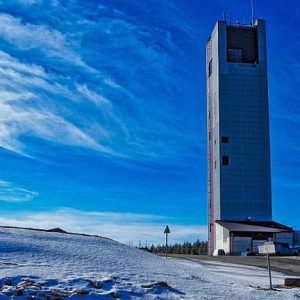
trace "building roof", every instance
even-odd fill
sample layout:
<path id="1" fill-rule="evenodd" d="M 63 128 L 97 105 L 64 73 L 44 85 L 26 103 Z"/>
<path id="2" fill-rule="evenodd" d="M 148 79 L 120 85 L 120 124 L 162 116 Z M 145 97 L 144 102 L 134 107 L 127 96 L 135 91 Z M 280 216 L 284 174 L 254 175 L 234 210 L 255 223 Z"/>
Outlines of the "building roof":
<path id="1" fill-rule="evenodd" d="M 236 232 L 259 232 L 274 233 L 287 232 L 291 232 L 292 228 L 273 221 L 267 222 L 245 221 L 216 221 L 216 223 L 229 230 L 229 231 Z"/>

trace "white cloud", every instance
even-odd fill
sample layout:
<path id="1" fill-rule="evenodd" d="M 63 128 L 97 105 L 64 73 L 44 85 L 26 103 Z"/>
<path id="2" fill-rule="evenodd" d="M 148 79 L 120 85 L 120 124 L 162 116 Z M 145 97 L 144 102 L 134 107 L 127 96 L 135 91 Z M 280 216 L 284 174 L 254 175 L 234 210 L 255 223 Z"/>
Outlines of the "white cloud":
<path id="1" fill-rule="evenodd" d="M 181 97 L 177 91 L 178 82 L 172 71 L 172 57 L 158 45 L 154 36 L 146 34 L 144 29 L 137 23 L 126 21 L 118 14 L 111 18 L 106 16 L 79 26 L 77 22 L 85 18 L 73 8 L 66 9 L 66 17 L 58 27 L 55 23 L 57 10 L 52 7 L 54 15 L 36 24 L 30 23 L 24 14 L 24 20 L 8 14 L 0 14 L 0 37 L 7 42 L 0 52 L 0 147 L 31 157 L 42 155 L 34 138 L 43 139 L 55 144 L 87 148 L 115 158 L 120 157 L 135 161 L 173 161 L 189 152 L 188 145 L 198 142 L 190 132 L 191 127 L 180 125 L 187 122 L 187 118 L 183 118 L 176 110 L 173 100 Z M 23 1 L 29 4 L 36 1 Z M 72 16 L 68 22 L 67 14 Z"/>
<path id="2" fill-rule="evenodd" d="M 22 20 L 7 14 L 0 14 L 0 36 L 7 41 L 22 50 L 40 49 L 46 53 L 49 57 L 58 57 L 64 60 L 67 60 L 73 63 L 91 70 L 92 71 L 93 69 L 88 67 L 82 60 L 80 56 L 76 52 L 72 50 L 73 45 L 69 44 L 64 35 L 57 30 L 51 29 L 44 25 L 38 25 L 22 22 Z"/>
<path id="3" fill-rule="evenodd" d="M 6 181 L 0 180 L 0 201 L 13 202 L 17 203 L 18 202 L 25 202 L 30 201 L 34 198 L 38 196 L 38 193 L 22 188 L 14 186 L 12 183 Z"/>
<path id="4" fill-rule="evenodd" d="M 69 87 L 61 84 L 57 79 L 50 74 L 45 73 L 44 69 L 35 65 L 22 63 L 17 59 L 0 50 L 0 146 L 11 151 L 28 156 L 32 155 L 26 151 L 25 145 L 19 140 L 23 136 L 33 136 L 59 144 L 89 148 L 96 151 L 114 156 L 122 156 L 120 152 L 112 149 L 109 145 L 110 140 L 113 130 L 125 136 L 128 134 L 126 126 L 121 119 L 117 116 L 111 103 L 107 98 L 89 88 L 84 84 L 76 84 L 73 90 Z M 101 118 L 93 123 L 88 120 L 89 115 L 76 115 L 72 113 L 72 109 L 78 110 L 88 102 L 92 103 L 101 114 Z M 64 115 L 66 112 L 74 120 L 68 120 Z M 109 131 L 103 126 L 107 126 L 111 129 Z M 77 120 L 81 121 L 75 124 Z M 58 99 L 62 99 L 59 103 Z"/>
<path id="5" fill-rule="evenodd" d="M 104 104 L 105 105 L 105 109 L 110 108 L 111 108 L 111 104 L 110 101 L 101 95 L 98 94 L 92 91 L 85 85 L 78 84 L 77 87 L 78 92 L 79 92 L 85 97 L 98 106 L 98 104 L 101 108 Z"/>
<path id="6" fill-rule="evenodd" d="M 0 51 L 0 67 L 3 67 L 4 69 L 8 68 L 15 71 L 22 73 L 28 74 L 41 77 L 47 77 L 46 73 L 44 72 L 43 68 L 40 67 L 35 65 L 29 64 L 25 64 L 21 63 L 12 57 L 8 54 L 2 51 Z"/>
<path id="7" fill-rule="evenodd" d="M 77 146 L 88 148 L 104 153 L 112 155 L 117 155 L 109 147 L 102 145 L 99 141 L 99 136 L 108 134 L 105 130 L 98 126 L 98 140 L 77 125 L 65 118 L 62 111 L 66 111 L 68 103 L 63 103 L 59 106 L 52 104 L 51 96 L 66 97 L 71 103 L 80 96 L 58 83 L 40 67 L 33 65 L 26 65 L 6 53 L 0 51 L 0 147 L 25 155 L 31 156 L 26 151 L 25 145 L 20 141 L 20 137 L 26 135 L 33 136 L 59 144 Z M 84 96 L 96 101 L 98 106 L 102 105 L 109 106 L 109 101 L 87 89 L 87 87 L 82 86 L 80 90 Z M 112 114 L 111 110 L 107 113 Z"/>
<path id="8" fill-rule="evenodd" d="M 207 230 L 206 226 L 189 224 L 178 224 L 174 218 L 162 216 L 143 214 L 138 214 L 111 212 L 86 212 L 67 208 L 63 208 L 53 212 L 44 212 L 18 213 L 17 215 L 8 217 L 0 217 L 0 224 L 4 225 L 26 227 L 41 228 L 48 229 L 58 227 L 71 232 L 95 234 L 111 238 L 124 243 L 133 242 L 136 246 L 140 240 L 142 243 L 146 243 L 164 244 L 164 237 L 163 231 L 167 222 L 171 230 L 170 239 L 170 243 L 189 241 L 195 241 L 196 239 L 207 240 Z"/>

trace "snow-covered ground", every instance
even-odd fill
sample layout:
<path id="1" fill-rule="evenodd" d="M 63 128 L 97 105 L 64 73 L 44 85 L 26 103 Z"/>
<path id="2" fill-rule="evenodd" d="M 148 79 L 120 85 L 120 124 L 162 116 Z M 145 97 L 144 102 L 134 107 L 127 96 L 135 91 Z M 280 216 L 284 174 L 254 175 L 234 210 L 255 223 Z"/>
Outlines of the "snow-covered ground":
<path id="1" fill-rule="evenodd" d="M 264 275 L 265 271 L 258 268 L 251 269 L 248 274 L 256 280 L 249 280 L 234 271 L 232 276 L 226 276 L 223 266 L 210 267 L 191 261 L 168 260 L 127 246 L 105 238 L 32 231 L 19 229 L 6 229 L 0 228 L 0 299 L 65 299 L 111 299 L 115 298 L 128 299 L 267 299 L 300 299 L 300 289 L 279 289 L 275 291 L 259 290 L 249 285 L 267 287 L 267 281 Z M 277 278 L 275 283 L 280 284 L 281 278 Z M 238 266 L 232 266 L 234 270 Z M 217 267 L 222 269 L 217 271 Z"/>

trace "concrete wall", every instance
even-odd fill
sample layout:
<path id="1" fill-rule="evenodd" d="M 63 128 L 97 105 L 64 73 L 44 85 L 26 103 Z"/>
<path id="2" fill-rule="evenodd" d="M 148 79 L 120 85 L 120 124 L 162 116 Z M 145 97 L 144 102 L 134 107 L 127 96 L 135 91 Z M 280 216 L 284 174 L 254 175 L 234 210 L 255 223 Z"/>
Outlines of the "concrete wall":
<path id="1" fill-rule="evenodd" d="M 226 252 L 224 253 L 230 253 L 230 243 L 229 230 L 216 223 L 215 225 L 216 231 L 216 244 L 215 249 L 222 249 Z"/>
<path id="2" fill-rule="evenodd" d="M 208 174 L 209 178 L 208 183 L 208 189 L 209 193 L 208 198 L 208 218 L 209 222 L 208 227 L 208 253 L 212 255 L 216 244 L 216 229 L 214 221 L 220 219 L 220 214 L 221 210 L 220 205 L 220 189 L 219 146 L 219 91 L 219 67 L 218 54 L 219 48 L 218 44 L 219 28 L 219 24 L 217 23 L 212 33 L 212 35 L 207 45 L 206 54 L 207 85 L 207 101 L 208 147 Z M 211 68 L 211 74 L 209 74 L 209 65 L 212 61 Z"/>

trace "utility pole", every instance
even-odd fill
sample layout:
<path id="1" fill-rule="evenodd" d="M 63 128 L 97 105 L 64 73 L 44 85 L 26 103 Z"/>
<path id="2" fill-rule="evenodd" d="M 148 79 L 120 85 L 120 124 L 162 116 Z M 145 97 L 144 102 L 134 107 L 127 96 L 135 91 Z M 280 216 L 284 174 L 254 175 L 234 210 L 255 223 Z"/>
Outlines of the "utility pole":
<path id="1" fill-rule="evenodd" d="M 168 257 L 168 234 L 171 233 L 169 228 L 167 224 L 164 231 L 164 233 L 166 236 L 166 260 Z"/>

